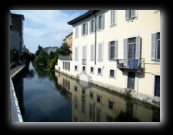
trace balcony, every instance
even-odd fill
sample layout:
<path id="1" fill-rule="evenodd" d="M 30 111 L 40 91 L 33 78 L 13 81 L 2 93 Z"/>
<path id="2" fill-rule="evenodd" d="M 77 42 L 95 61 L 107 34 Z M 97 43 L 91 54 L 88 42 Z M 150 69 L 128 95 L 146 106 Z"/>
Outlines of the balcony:
<path id="1" fill-rule="evenodd" d="M 71 61 L 72 60 L 72 56 L 59 56 L 59 59 L 62 60 L 67 60 Z"/>
<path id="2" fill-rule="evenodd" d="M 86 59 L 82 59 L 82 64 L 85 65 L 86 65 Z"/>
<path id="3" fill-rule="evenodd" d="M 117 66 L 120 70 L 124 71 L 122 70 L 135 70 L 136 71 L 144 69 L 144 58 L 140 58 L 142 59 L 119 59 L 115 60 L 117 61 Z"/>

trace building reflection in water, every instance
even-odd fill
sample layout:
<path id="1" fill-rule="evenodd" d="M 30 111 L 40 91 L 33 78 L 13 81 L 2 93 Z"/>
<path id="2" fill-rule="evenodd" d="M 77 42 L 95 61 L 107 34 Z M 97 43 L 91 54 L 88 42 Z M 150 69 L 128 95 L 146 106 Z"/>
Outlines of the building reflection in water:
<path id="1" fill-rule="evenodd" d="M 89 83 L 74 79 L 72 79 L 64 75 L 57 72 L 55 72 L 55 74 L 57 78 L 57 83 L 63 87 L 70 93 L 71 93 L 72 107 L 72 121 L 75 122 L 145 122 L 160 121 L 160 111 L 159 109 L 155 109 L 149 105 L 144 107 L 143 103 L 131 100 L 119 95 L 113 94 L 109 92 L 105 91 L 105 89 L 96 86 Z"/>

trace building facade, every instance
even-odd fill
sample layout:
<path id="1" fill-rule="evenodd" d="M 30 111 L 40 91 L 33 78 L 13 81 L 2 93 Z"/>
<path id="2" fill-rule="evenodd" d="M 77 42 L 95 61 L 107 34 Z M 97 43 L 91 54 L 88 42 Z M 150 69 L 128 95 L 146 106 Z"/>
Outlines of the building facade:
<path id="1" fill-rule="evenodd" d="M 55 68 L 60 71 L 66 73 L 75 77 L 79 77 L 82 73 L 88 76 L 88 81 L 98 84 L 104 84 L 104 86 L 114 86 L 118 88 L 128 88 L 132 90 L 137 93 L 152 97 L 160 97 L 160 10 L 90 10 L 82 15 L 68 22 L 68 24 L 72 25 L 74 34 L 73 38 L 72 57 L 72 61 L 64 60 L 58 60 L 58 64 Z M 68 64 L 64 66 L 64 63 L 70 63 Z M 63 68 L 69 66 L 70 64 L 70 68 Z"/>
<path id="2" fill-rule="evenodd" d="M 67 46 L 68 45 L 71 52 L 72 52 L 72 48 L 73 40 L 73 32 L 70 33 L 70 34 L 65 37 L 65 39 L 64 40 L 66 44 L 67 42 Z"/>
<path id="3" fill-rule="evenodd" d="M 53 47 L 45 47 L 42 49 L 50 55 L 51 52 L 54 52 L 59 48 L 55 46 Z"/>
<path id="4" fill-rule="evenodd" d="M 18 50 L 20 54 L 22 54 L 23 44 L 24 43 L 23 36 L 23 27 L 24 15 L 17 14 L 11 13 L 10 14 L 10 49 L 13 49 L 14 48 Z"/>

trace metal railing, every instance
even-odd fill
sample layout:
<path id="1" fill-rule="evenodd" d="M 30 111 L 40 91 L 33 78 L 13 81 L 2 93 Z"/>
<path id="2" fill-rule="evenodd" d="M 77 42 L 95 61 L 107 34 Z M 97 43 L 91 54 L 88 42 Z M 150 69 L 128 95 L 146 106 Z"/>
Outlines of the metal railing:
<path id="1" fill-rule="evenodd" d="M 119 59 L 115 60 L 117 61 L 117 67 L 123 69 L 143 69 L 144 67 L 144 58 L 140 58 L 142 59 Z"/>
<path id="2" fill-rule="evenodd" d="M 59 56 L 59 58 L 57 59 L 64 60 L 72 60 L 72 56 L 68 55 L 70 56 L 61 56 L 63 55 Z"/>

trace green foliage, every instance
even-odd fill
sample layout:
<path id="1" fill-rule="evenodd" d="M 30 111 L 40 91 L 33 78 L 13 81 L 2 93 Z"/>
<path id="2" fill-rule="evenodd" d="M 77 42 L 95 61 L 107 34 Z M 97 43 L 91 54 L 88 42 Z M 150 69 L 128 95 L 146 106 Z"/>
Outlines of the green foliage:
<path id="1" fill-rule="evenodd" d="M 42 50 L 42 46 L 39 45 L 38 48 L 38 49 L 35 54 L 35 56 L 39 55 L 39 54 L 43 49 Z"/>
<path id="2" fill-rule="evenodd" d="M 49 59 L 49 58 L 48 54 L 44 51 L 42 51 L 44 50 L 40 51 L 38 55 L 35 57 L 34 62 L 38 64 L 43 66 L 47 66 L 47 62 Z"/>
<path id="3" fill-rule="evenodd" d="M 60 48 L 60 54 L 64 56 L 69 55 L 72 53 L 70 49 L 69 50 L 69 46 L 65 43 L 64 42 Z"/>
<path id="4" fill-rule="evenodd" d="M 56 64 L 57 59 L 55 58 L 51 59 L 49 59 L 47 64 L 47 68 L 50 70 L 54 70 L 54 68 Z"/>

